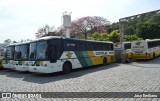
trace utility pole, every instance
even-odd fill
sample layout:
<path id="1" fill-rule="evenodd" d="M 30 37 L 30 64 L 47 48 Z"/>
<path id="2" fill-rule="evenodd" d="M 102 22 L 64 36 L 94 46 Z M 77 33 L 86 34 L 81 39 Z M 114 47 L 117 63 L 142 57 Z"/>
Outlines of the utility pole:
<path id="1" fill-rule="evenodd" d="M 124 23 L 122 19 L 119 20 L 120 26 L 119 25 L 120 33 L 120 38 L 121 50 L 120 49 L 121 55 L 121 62 L 124 63 L 126 58 L 125 56 L 124 43 Z"/>

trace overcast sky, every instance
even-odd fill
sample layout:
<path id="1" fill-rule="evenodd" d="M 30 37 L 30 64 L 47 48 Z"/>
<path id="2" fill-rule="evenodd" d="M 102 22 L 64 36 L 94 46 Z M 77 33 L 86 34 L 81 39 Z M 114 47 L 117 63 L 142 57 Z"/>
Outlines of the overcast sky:
<path id="1" fill-rule="evenodd" d="M 43 26 L 47 24 L 51 26 L 59 27 L 62 23 L 62 14 L 64 11 L 68 11 L 72 12 L 71 17 L 72 15 L 72 20 L 83 17 L 84 16 L 100 16 L 104 17 L 113 23 L 114 22 L 118 22 L 119 19 L 125 17 L 133 15 L 151 11 L 160 9 L 160 0 L 0 0 L 0 43 L 1 43 L 6 39 L 10 39 L 13 41 L 19 41 L 22 39 L 35 39 L 35 33 L 38 29 L 38 28 Z"/>

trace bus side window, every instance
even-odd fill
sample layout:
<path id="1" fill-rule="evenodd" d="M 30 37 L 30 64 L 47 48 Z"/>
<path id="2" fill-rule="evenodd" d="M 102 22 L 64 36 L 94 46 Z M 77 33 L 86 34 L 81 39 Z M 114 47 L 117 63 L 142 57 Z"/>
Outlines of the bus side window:
<path id="1" fill-rule="evenodd" d="M 111 50 L 111 46 L 112 45 L 108 44 L 108 50 Z"/>
<path id="2" fill-rule="evenodd" d="M 50 45 L 49 47 L 49 51 L 48 55 L 51 63 L 56 62 L 57 57 L 56 54 L 56 45 Z"/>
<path id="3" fill-rule="evenodd" d="M 113 44 L 111 44 L 111 50 L 113 50 Z"/>
<path id="4" fill-rule="evenodd" d="M 78 41 L 76 44 L 77 45 L 76 48 L 77 51 L 85 51 L 86 49 L 86 43 Z"/>
<path id="5" fill-rule="evenodd" d="M 94 47 L 93 43 L 86 43 L 86 49 L 89 51 L 93 51 L 94 49 Z"/>

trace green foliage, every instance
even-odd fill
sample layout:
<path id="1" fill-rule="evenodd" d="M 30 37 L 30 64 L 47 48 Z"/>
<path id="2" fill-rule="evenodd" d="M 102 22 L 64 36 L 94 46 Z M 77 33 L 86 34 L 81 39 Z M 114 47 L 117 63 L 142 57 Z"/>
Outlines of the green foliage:
<path id="1" fill-rule="evenodd" d="M 136 34 L 132 35 L 124 35 L 124 41 L 130 41 L 139 40 L 143 40 L 143 38 L 139 38 Z"/>
<path id="2" fill-rule="evenodd" d="M 91 37 L 88 38 L 92 40 L 103 41 L 108 41 L 109 39 L 108 38 L 108 34 L 106 33 L 101 33 L 101 34 L 97 32 L 96 32 L 92 34 Z"/>
<path id="3" fill-rule="evenodd" d="M 110 41 L 117 42 L 121 41 L 120 40 L 120 34 L 119 30 L 114 30 L 108 35 L 110 36 L 108 36 Z"/>
<path id="4" fill-rule="evenodd" d="M 113 30 L 110 34 L 106 33 L 98 33 L 96 32 L 92 34 L 92 35 L 88 38 L 92 40 L 103 41 L 108 41 L 119 42 L 120 39 L 120 35 L 119 30 Z"/>
<path id="5" fill-rule="evenodd" d="M 120 42 L 120 34 L 119 30 L 113 30 L 110 34 L 106 33 L 98 33 L 96 32 L 91 35 L 88 39 L 91 40 L 106 41 L 112 41 L 116 43 L 116 42 Z M 138 35 L 134 34 L 135 35 L 124 35 L 124 41 L 131 41 L 138 40 L 142 40 L 142 38 L 139 38 Z"/>
<path id="6" fill-rule="evenodd" d="M 135 38 L 140 37 L 144 39 L 151 39 L 160 38 L 160 14 L 155 12 L 150 12 L 152 13 L 148 13 L 138 16 L 140 17 L 135 17 L 128 20 L 124 23 L 124 35 L 130 35 L 132 36 L 127 36 L 125 37 L 127 41 L 128 40 L 137 39 Z M 137 35 L 134 35 L 135 34 Z"/>
<path id="7" fill-rule="evenodd" d="M 155 15 L 157 16 L 152 16 L 151 18 L 147 20 L 143 23 L 139 24 L 136 31 L 137 31 L 138 36 L 143 38 L 146 39 L 151 39 L 160 38 L 160 15 Z"/>

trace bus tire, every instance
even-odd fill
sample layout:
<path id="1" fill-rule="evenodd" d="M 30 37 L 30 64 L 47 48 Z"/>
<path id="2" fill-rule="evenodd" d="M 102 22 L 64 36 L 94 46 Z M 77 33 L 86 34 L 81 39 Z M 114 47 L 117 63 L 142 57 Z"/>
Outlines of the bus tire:
<path id="1" fill-rule="evenodd" d="M 107 62 L 107 58 L 104 58 L 103 60 L 103 64 L 104 66 L 108 64 Z"/>
<path id="2" fill-rule="evenodd" d="M 155 53 L 153 53 L 153 58 L 155 58 Z"/>
<path id="3" fill-rule="evenodd" d="M 70 73 L 70 72 L 72 68 L 72 66 L 70 62 L 65 62 L 63 65 L 63 73 L 66 74 Z"/>

